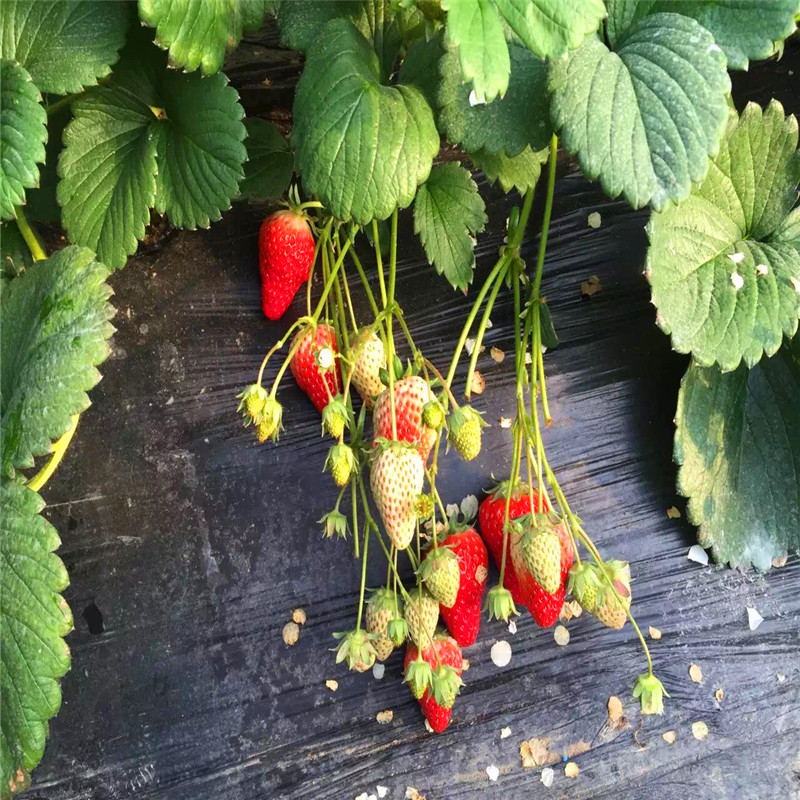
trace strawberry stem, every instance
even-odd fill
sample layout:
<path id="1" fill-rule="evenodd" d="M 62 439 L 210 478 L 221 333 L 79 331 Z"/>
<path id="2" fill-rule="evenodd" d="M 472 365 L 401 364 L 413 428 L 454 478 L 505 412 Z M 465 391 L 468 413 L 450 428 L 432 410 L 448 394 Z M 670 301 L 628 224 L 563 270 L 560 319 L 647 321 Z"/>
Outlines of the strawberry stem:
<path id="1" fill-rule="evenodd" d="M 365 525 L 364 538 L 364 544 L 362 562 L 360 591 L 358 612 L 356 626 L 356 630 L 360 630 L 363 610 L 366 580 L 366 572 L 368 555 L 369 539 L 371 525 L 368 520 Z"/>
<path id="2" fill-rule="evenodd" d="M 28 222 L 22 206 L 14 206 L 14 212 L 18 228 L 31 254 L 32 258 L 36 261 L 45 260 L 47 255 L 42 246 L 37 235 Z"/>
<path id="3" fill-rule="evenodd" d="M 359 555 L 358 526 L 357 478 L 354 475 L 350 482 L 351 494 L 352 527 L 354 534 L 354 558 L 358 559 Z"/>
<path id="4" fill-rule="evenodd" d="M 324 246 L 330 234 L 331 227 L 333 222 L 333 217 L 329 217 L 316 243 L 314 254 L 307 281 L 306 292 L 306 298 L 307 314 L 310 318 L 312 314 L 311 307 L 311 291 L 312 287 L 314 270 L 320 248 Z"/>
<path id="5" fill-rule="evenodd" d="M 388 294 L 384 288 L 382 263 L 380 255 L 379 237 L 377 224 L 373 219 L 373 230 L 375 241 L 376 256 L 378 261 L 382 295 L 384 302 L 384 308 L 387 312 L 386 324 L 387 338 L 387 357 L 388 389 L 389 393 L 392 439 L 397 441 L 397 431 L 394 386 L 395 380 L 394 358 L 395 352 L 392 328 L 392 316 L 393 312 L 396 271 L 397 230 L 398 211 L 396 207 L 392 215 L 390 247 L 390 255 L 388 285 Z"/>

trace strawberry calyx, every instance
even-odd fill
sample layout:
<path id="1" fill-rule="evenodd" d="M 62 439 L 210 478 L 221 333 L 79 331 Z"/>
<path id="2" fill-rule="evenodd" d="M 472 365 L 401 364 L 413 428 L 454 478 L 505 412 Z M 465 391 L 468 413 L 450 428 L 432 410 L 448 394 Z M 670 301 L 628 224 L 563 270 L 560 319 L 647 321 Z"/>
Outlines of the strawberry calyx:
<path id="1" fill-rule="evenodd" d="M 508 622 L 511 616 L 519 614 L 510 592 L 502 585 L 498 584 L 487 593 L 487 597 L 485 609 L 488 609 L 490 620 L 494 618 L 504 622 Z"/>
<path id="2" fill-rule="evenodd" d="M 431 665 L 423 656 L 423 654 L 411 645 L 409 645 L 409 654 L 412 655 L 412 650 L 416 652 L 408 663 L 405 673 L 404 680 L 409 686 L 415 699 L 420 700 L 428 689 L 432 687 L 433 683 L 433 671 Z"/>
<path id="3" fill-rule="evenodd" d="M 387 626 L 387 634 L 394 644 L 398 647 L 404 643 L 408 636 L 408 629 L 406 621 L 403 617 L 397 617 L 390 620 Z"/>
<path id="4" fill-rule="evenodd" d="M 325 514 L 317 523 L 323 525 L 323 534 L 325 538 L 331 538 L 336 535 L 339 538 L 346 538 L 348 529 L 347 518 L 339 511 L 338 506 L 331 511 Z"/>
<path id="5" fill-rule="evenodd" d="M 337 394 L 334 398 L 330 400 L 323 410 L 322 415 L 322 424 L 323 436 L 326 431 L 333 439 L 339 439 L 343 434 L 345 428 L 349 423 L 349 413 L 341 394 Z"/>
<path id="6" fill-rule="evenodd" d="M 458 671 L 454 667 L 440 662 L 433 674 L 432 685 L 432 694 L 435 702 L 444 708 L 452 708 L 460 689 L 464 684 Z"/>
<path id="7" fill-rule="evenodd" d="M 372 642 L 373 636 L 361 628 L 349 631 L 334 633 L 334 638 L 341 641 L 336 650 L 336 664 L 346 661 L 349 669 L 359 672 L 363 672 L 372 667 L 378 654 Z"/>
<path id="8" fill-rule="evenodd" d="M 634 697 L 640 699 L 642 714 L 663 714 L 663 696 L 670 697 L 661 682 L 652 672 L 639 674 L 634 686 L 633 693 Z"/>

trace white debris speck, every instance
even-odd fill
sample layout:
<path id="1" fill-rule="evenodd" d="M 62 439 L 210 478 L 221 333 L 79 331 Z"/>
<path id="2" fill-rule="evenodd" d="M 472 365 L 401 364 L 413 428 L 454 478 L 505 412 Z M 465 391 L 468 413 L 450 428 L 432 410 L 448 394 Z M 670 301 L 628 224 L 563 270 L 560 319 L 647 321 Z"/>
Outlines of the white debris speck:
<path id="1" fill-rule="evenodd" d="M 490 329 L 493 327 L 493 323 L 491 319 L 487 319 L 486 329 Z"/>
<path id="2" fill-rule="evenodd" d="M 689 668 L 689 674 L 690 678 L 693 682 L 698 683 L 702 682 L 703 677 L 701 669 L 699 665 L 692 663 Z"/>
<path id="3" fill-rule="evenodd" d="M 532 357 L 530 352 L 526 351 L 525 356 L 525 362 L 524 360 L 525 365 L 531 365 L 532 361 Z"/>
<path id="4" fill-rule="evenodd" d="M 465 341 L 465 347 L 467 354 L 471 356 L 474 350 L 476 342 L 475 338 L 469 337 Z"/>
<path id="5" fill-rule="evenodd" d="M 469 495 L 461 500 L 460 510 L 463 516 L 468 519 L 471 519 L 477 515 L 479 505 L 477 497 L 474 495 Z"/>
<path id="6" fill-rule="evenodd" d="M 376 714 L 376 721 L 380 724 L 387 724 L 393 721 L 393 709 L 387 709 Z"/>
<path id="7" fill-rule="evenodd" d="M 800 280 L 793 276 L 790 276 L 790 281 L 795 292 L 800 293 Z"/>
<path id="8" fill-rule="evenodd" d="M 550 788 L 554 781 L 554 771 L 551 767 L 547 767 L 543 769 L 540 778 L 541 783 L 546 787 Z"/>
<path id="9" fill-rule="evenodd" d="M 693 545 L 689 550 L 687 554 L 687 559 L 703 565 L 708 565 L 709 560 L 707 552 L 699 545 Z"/>
<path id="10" fill-rule="evenodd" d="M 379 784 L 376 788 L 377 793 L 377 797 L 381 799 L 386 797 L 388 791 L 388 787 L 380 785 Z"/>
<path id="11" fill-rule="evenodd" d="M 484 96 L 478 96 L 475 90 L 471 89 L 469 96 L 469 103 L 471 107 L 478 105 L 485 105 L 486 101 Z"/>
<path id="12" fill-rule="evenodd" d="M 593 212 L 588 215 L 587 222 L 588 226 L 594 229 L 598 229 L 601 225 L 602 219 L 600 213 L 596 212 Z"/>
<path id="13" fill-rule="evenodd" d="M 368 800 L 368 796 L 367 792 L 362 792 L 362 793 L 357 796 L 356 796 L 355 800 Z"/>
<path id="14" fill-rule="evenodd" d="M 373 667 L 372 671 L 373 673 L 373 677 L 377 680 L 383 679 L 385 671 L 385 664 L 378 662 L 376 662 Z"/>
<path id="15" fill-rule="evenodd" d="M 494 782 L 498 780 L 499 774 L 499 770 L 496 766 L 492 764 L 487 767 L 485 771 L 490 781 Z"/>
<path id="16" fill-rule="evenodd" d="M 512 424 L 511 418 L 505 417 L 501 417 L 499 424 L 502 429 L 509 429 Z"/>
<path id="17" fill-rule="evenodd" d="M 333 354 L 331 348 L 324 347 L 319 351 L 318 358 L 318 364 L 323 369 L 330 369 L 333 365 Z"/>
<path id="18" fill-rule="evenodd" d="M 517 633 L 517 626 L 515 620 L 510 620 L 508 624 L 508 629 L 509 633 L 513 635 Z"/>
<path id="19" fill-rule="evenodd" d="M 668 744 L 673 744 L 676 740 L 676 734 L 674 730 L 670 730 L 663 733 L 661 738 Z"/>
<path id="20" fill-rule="evenodd" d="M 755 269 L 757 275 L 764 276 L 768 274 L 768 266 L 765 264 L 758 264 Z"/>
<path id="21" fill-rule="evenodd" d="M 328 689 L 333 692 L 337 691 L 339 686 L 338 681 L 333 679 L 329 679 L 324 683 Z"/>
<path id="22" fill-rule="evenodd" d="M 566 777 L 571 778 L 577 778 L 579 774 L 579 769 L 578 765 L 574 762 L 568 762 L 564 769 L 564 773 Z"/>
<path id="23" fill-rule="evenodd" d="M 555 629 L 554 634 L 554 639 L 557 645 L 562 646 L 566 646 L 569 642 L 570 638 L 570 634 L 568 629 L 562 625 L 558 625 Z"/>
<path id="24" fill-rule="evenodd" d="M 495 666 L 501 668 L 506 666 L 510 663 L 512 652 L 510 644 L 506 640 L 502 640 L 495 642 L 491 649 L 491 659 Z"/>
<path id="25" fill-rule="evenodd" d="M 738 253 L 729 254 L 728 256 L 731 261 L 736 264 L 740 263 L 745 257 L 745 254 L 742 252 L 736 252 Z"/>
<path id="26" fill-rule="evenodd" d="M 777 675 L 777 679 L 779 683 L 781 683 L 785 682 L 786 678 L 787 677 L 783 674 L 779 673 Z"/>
<path id="27" fill-rule="evenodd" d="M 760 614 L 756 609 L 751 607 L 747 607 L 748 622 L 750 630 L 755 630 L 763 622 L 763 618 Z"/>
<path id="28" fill-rule="evenodd" d="M 734 271 L 730 276 L 730 280 L 735 290 L 741 289 L 744 284 L 744 279 L 738 272 Z"/>
<path id="29" fill-rule="evenodd" d="M 166 406 L 171 406 L 174 402 L 174 397 L 172 396 L 170 396 L 168 400 L 166 402 Z"/>
<path id="30" fill-rule="evenodd" d="M 511 736 L 511 731 L 510 727 L 505 727 L 501 729 L 500 734 L 500 738 L 503 739 L 507 738 Z"/>

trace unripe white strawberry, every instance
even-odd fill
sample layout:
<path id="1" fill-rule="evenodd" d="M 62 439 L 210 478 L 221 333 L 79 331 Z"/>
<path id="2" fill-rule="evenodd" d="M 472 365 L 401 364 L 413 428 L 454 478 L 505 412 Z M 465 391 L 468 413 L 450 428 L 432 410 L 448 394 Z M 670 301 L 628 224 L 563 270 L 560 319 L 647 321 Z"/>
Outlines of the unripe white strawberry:
<path id="1" fill-rule="evenodd" d="M 400 550 L 405 549 L 410 543 L 416 530 L 417 512 L 417 500 L 422 490 L 424 475 L 424 467 L 422 459 L 417 450 L 400 442 L 389 442 L 379 447 L 371 466 L 370 482 L 372 494 L 391 541 Z"/>
<path id="2" fill-rule="evenodd" d="M 353 365 L 352 382 L 361 397 L 364 404 L 367 408 L 372 408 L 375 399 L 385 389 L 380 379 L 380 369 L 386 369 L 387 363 L 385 349 L 381 339 L 373 332 L 366 328 L 358 332 L 352 344 L 351 351 L 354 361 Z"/>

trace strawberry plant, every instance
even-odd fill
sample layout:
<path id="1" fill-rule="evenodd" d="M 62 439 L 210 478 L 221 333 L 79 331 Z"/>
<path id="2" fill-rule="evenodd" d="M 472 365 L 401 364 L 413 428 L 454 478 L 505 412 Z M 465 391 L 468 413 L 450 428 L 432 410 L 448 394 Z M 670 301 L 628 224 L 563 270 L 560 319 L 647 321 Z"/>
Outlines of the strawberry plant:
<path id="1" fill-rule="evenodd" d="M 337 660 L 361 672 L 407 643 L 405 678 L 434 730 L 447 728 L 462 681 L 462 651 L 477 638 L 482 612 L 505 621 L 526 608 L 539 626 L 553 625 L 568 594 L 604 625 L 620 629 L 630 620 L 648 664 L 633 686 L 645 713 L 661 712 L 664 693 L 632 611 L 631 565 L 603 557 L 570 503 L 544 442 L 551 419 L 544 353 L 559 343 L 543 289 L 559 146 L 610 196 L 651 211 L 646 269 L 659 325 L 692 360 L 678 393 L 675 447 L 679 487 L 701 540 L 721 563 L 767 570 L 775 559 L 798 547 L 800 422 L 793 402 L 800 380 L 800 236 L 798 127 L 777 102 L 733 110 L 729 72 L 780 53 L 800 14 L 800 0 L 677 2 L 670 0 L 227 0 L 139 0 L 137 5 L 86 0 L 6 0 L 0 7 L 0 243 L 2 254 L 1 404 L 0 793 L 5 797 L 24 787 L 43 752 L 48 723 L 60 706 L 59 678 L 68 670 L 71 615 L 61 594 L 68 581 L 39 493 L 62 458 L 99 373 L 112 331 L 107 277 L 136 251 L 154 217 L 180 228 L 206 228 L 238 199 L 283 206 L 265 217 L 259 240 L 263 313 L 276 320 L 292 305 L 306 310 L 268 351 L 253 384 L 241 392 L 240 411 L 260 442 L 276 440 L 293 415 L 278 399 L 281 382 L 289 371 L 319 411 L 331 447 L 325 463 L 339 494 L 321 523 L 325 536 L 351 539 L 362 575 L 354 627 L 338 635 Z M 399 215 L 407 212 L 433 270 L 466 294 L 475 275 L 475 240 L 488 221 L 470 166 L 520 200 L 509 216 L 507 240 L 474 296 L 449 364 L 435 365 L 417 346 L 396 294 Z M 513 307 L 515 408 L 507 478 L 481 502 L 476 527 L 469 515 L 450 514 L 436 487 L 446 448 L 471 462 L 479 455 L 487 419 L 470 402 L 477 360 L 499 293 L 508 291 Z M 249 119 L 223 72 L 224 57 L 271 13 L 284 45 L 304 52 L 289 141 L 265 120 Z M 520 254 L 537 190 L 545 197 L 536 261 L 528 266 Z M 70 244 L 48 256 L 36 224 L 60 224 Z M 365 567 L 376 554 L 386 560 L 386 582 L 367 600 Z M 443 138 L 459 156 L 436 164 Z M 490 552 L 500 575 L 486 594 Z"/>

